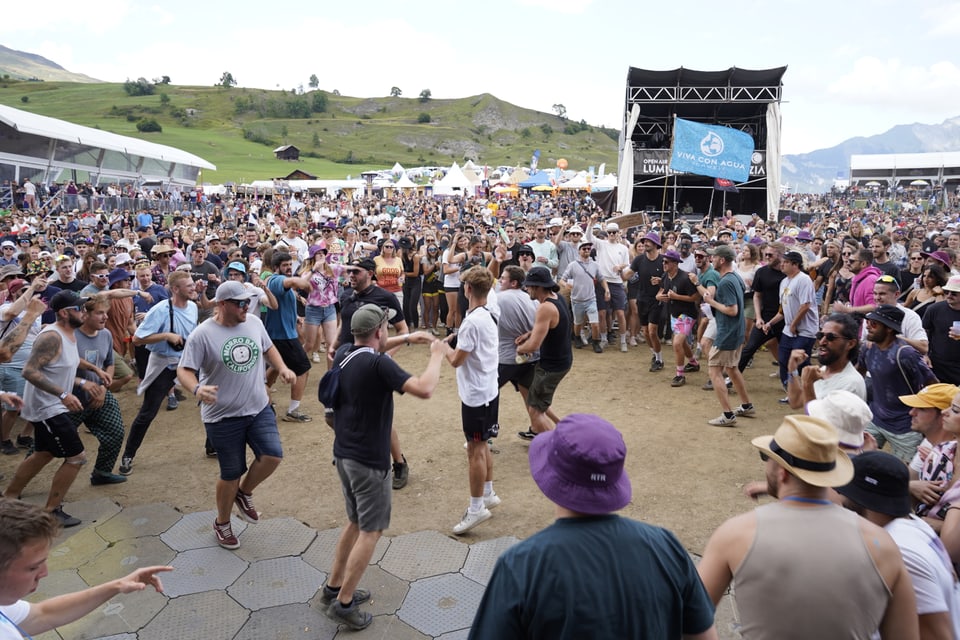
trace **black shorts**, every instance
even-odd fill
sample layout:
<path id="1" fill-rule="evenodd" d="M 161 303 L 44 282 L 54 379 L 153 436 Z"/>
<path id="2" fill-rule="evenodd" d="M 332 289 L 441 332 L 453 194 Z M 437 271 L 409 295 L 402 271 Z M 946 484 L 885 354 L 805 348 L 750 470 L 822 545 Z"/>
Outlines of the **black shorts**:
<path id="1" fill-rule="evenodd" d="M 626 295 L 623 283 L 609 282 L 607 283 L 610 293 L 610 299 L 606 301 L 605 296 L 599 295 L 597 302 L 599 311 L 604 311 L 608 310 L 617 311 L 624 311 L 626 308 Z"/>
<path id="2" fill-rule="evenodd" d="M 528 362 L 521 364 L 498 364 L 498 387 L 501 388 L 508 383 L 511 383 L 516 391 L 521 387 L 529 389 L 532 383 L 534 376 L 535 362 Z"/>
<path id="3" fill-rule="evenodd" d="M 461 403 L 462 428 L 467 441 L 484 442 L 497 436 L 499 432 L 498 416 L 499 408 L 499 395 L 485 405 L 473 407 Z"/>
<path id="4" fill-rule="evenodd" d="M 78 428 L 69 417 L 66 412 L 41 421 L 31 422 L 34 428 L 35 442 L 35 450 L 49 453 L 56 458 L 69 458 L 77 456 L 84 452 L 84 445 L 78 433 Z"/>
<path id="5" fill-rule="evenodd" d="M 660 323 L 662 314 L 662 310 L 660 302 L 653 300 L 646 300 L 638 299 L 638 306 L 639 320 L 641 325 L 650 324 L 656 325 Z"/>
<path id="6" fill-rule="evenodd" d="M 274 346 L 280 355 L 283 362 L 289 368 L 298 376 L 305 374 L 311 369 L 311 362 L 302 345 L 299 340 L 273 340 Z"/>

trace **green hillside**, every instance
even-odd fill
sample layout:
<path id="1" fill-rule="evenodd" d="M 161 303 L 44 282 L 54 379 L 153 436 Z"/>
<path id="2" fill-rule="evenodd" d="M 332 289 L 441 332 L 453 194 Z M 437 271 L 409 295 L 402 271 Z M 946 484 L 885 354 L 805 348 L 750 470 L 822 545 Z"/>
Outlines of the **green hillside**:
<path id="1" fill-rule="evenodd" d="M 527 164 L 535 148 L 541 151 L 540 167 L 554 167 L 558 158 L 565 158 L 572 170 L 605 163 L 609 172 L 617 169 L 617 132 L 514 106 L 487 94 L 452 100 L 397 97 L 365 98 L 346 97 L 319 90 L 303 93 L 237 88 L 155 85 L 153 95 L 128 96 L 123 84 L 48 82 L 22 82 L 3 78 L 0 82 L 0 103 L 44 115 L 180 148 L 202 157 L 218 167 L 217 171 L 203 173 L 203 182 L 241 182 L 285 176 L 297 168 L 320 178 L 341 178 L 370 169 L 389 169 L 396 161 L 407 167 L 426 165 L 443 166 L 468 160 L 493 166 Z M 276 160 L 271 150 L 283 144 L 294 144 L 302 151 L 299 163 Z M 156 119 L 163 132 L 139 133 L 136 124 L 144 119 Z"/>

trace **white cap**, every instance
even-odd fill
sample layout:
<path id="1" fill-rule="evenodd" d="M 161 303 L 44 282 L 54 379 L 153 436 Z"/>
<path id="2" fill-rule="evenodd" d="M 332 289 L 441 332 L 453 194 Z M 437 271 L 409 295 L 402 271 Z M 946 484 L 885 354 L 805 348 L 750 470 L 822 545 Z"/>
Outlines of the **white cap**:
<path id="1" fill-rule="evenodd" d="M 606 224 L 605 230 L 609 232 L 612 231 L 619 231 L 619 225 L 616 223 L 611 222 Z"/>
<path id="2" fill-rule="evenodd" d="M 838 433 L 840 443 L 852 447 L 862 447 L 864 440 L 863 432 L 866 426 L 872 419 L 873 415 L 868 405 L 860 397 L 846 390 L 834 390 L 824 397 L 813 400 L 807 403 L 806 409 L 807 415 L 824 420 L 835 427 Z"/>

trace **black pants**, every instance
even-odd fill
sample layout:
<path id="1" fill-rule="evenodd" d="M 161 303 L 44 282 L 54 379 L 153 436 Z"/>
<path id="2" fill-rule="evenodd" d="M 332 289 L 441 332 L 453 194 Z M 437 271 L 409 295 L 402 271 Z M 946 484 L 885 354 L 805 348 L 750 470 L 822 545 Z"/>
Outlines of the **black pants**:
<path id="1" fill-rule="evenodd" d="M 409 331 L 415 331 L 418 329 L 420 316 L 419 307 L 422 288 L 422 281 L 420 277 L 406 277 L 402 286 L 403 300 L 403 314 Z"/>
<path id="2" fill-rule="evenodd" d="M 135 457 L 140 446 L 152 421 L 156 416 L 167 397 L 176 380 L 176 370 L 167 368 L 163 370 L 144 392 L 142 405 L 131 425 L 122 457 Z"/>
<path id="3" fill-rule="evenodd" d="M 747 343 L 744 348 L 738 366 L 738 368 L 742 374 L 750 360 L 761 347 L 771 340 L 775 339 L 779 340 L 785 327 L 785 323 L 782 321 L 772 327 L 768 333 L 761 330 L 755 325 L 750 334 Z"/>

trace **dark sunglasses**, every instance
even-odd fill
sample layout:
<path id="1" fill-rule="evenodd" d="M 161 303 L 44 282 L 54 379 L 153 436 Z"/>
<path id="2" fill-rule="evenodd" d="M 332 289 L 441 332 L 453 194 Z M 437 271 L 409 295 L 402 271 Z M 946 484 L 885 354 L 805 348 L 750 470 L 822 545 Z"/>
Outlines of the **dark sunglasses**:
<path id="1" fill-rule="evenodd" d="M 820 341 L 826 339 L 827 342 L 832 342 L 839 339 L 849 339 L 844 336 L 830 332 L 817 332 L 815 335 L 815 340 Z"/>
<path id="2" fill-rule="evenodd" d="M 769 456 L 765 453 L 761 451 L 759 453 L 760 458 L 762 462 L 766 462 L 769 460 Z"/>
<path id="3" fill-rule="evenodd" d="M 250 300 L 227 300 L 242 310 L 246 310 L 250 305 Z"/>

